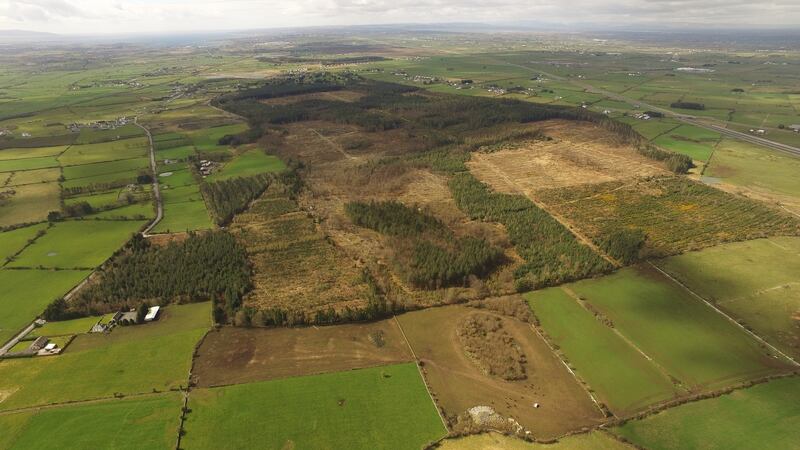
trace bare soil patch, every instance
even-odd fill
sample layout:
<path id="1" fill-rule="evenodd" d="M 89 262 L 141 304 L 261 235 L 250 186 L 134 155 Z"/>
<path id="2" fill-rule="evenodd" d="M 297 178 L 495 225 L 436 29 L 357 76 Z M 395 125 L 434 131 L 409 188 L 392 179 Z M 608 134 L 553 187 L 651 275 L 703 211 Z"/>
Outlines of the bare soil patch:
<path id="1" fill-rule="evenodd" d="M 198 350 L 194 365 L 193 375 L 201 387 L 242 383 L 304 375 L 333 372 L 413 361 L 406 342 L 394 320 L 384 320 L 378 322 L 320 327 L 268 329 L 226 327 L 209 333 Z"/>
<path id="2" fill-rule="evenodd" d="M 474 153 L 467 165 L 476 177 L 498 191 L 512 193 L 527 193 L 546 188 L 557 188 L 589 183 L 599 183 L 637 177 L 668 174 L 663 165 L 638 154 L 633 147 L 619 143 L 612 133 L 593 124 L 560 120 L 541 122 L 541 130 L 553 140 L 524 141 L 497 151 Z"/>
<path id="3" fill-rule="evenodd" d="M 421 363 L 428 383 L 437 402 L 451 422 L 474 406 L 488 406 L 504 417 L 514 419 L 538 438 L 552 438 L 602 421 L 602 416 L 587 394 L 548 347 L 546 343 L 534 333 L 529 324 L 515 319 L 487 312 L 482 313 L 500 318 L 504 330 L 512 337 L 526 357 L 523 365 L 527 378 L 523 380 L 507 380 L 486 374 L 472 362 L 465 352 L 458 336 L 459 325 L 467 317 L 475 313 L 475 309 L 463 306 L 447 306 L 408 313 L 397 317 L 405 334 Z M 533 407 L 538 402 L 539 408 Z"/>

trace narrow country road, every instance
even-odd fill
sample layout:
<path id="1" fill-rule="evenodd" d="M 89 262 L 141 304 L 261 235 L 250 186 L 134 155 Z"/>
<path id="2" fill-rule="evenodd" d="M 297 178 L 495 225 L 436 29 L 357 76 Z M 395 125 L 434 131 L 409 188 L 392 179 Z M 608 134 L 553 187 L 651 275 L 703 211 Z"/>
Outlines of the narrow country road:
<path id="1" fill-rule="evenodd" d="M 138 123 L 137 119 L 134 119 L 134 124 L 143 130 L 146 134 L 148 138 L 150 149 L 150 163 L 153 180 L 153 193 L 156 204 L 156 216 L 150 224 L 145 229 L 142 233 L 144 237 L 148 237 L 153 228 L 162 220 L 163 214 L 163 204 L 158 181 L 158 176 L 155 155 L 155 149 L 152 136 L 149 130 L 142 125 Z"/>

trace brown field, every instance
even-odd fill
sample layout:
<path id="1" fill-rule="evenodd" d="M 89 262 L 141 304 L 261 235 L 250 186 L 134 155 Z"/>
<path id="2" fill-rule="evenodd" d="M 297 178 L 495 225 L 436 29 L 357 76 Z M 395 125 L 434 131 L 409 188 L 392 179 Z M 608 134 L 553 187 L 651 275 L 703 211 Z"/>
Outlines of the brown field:
<path id="1" fill-rule="evenodd" d="M 616 230 L 629 228 L 642 229 L 646 235 L 646 249 L 650 256 L 665 256 L 699 249 L 723 243 L 779 235 L 800 235 L 800 220 L 780 210 L 741 196 L 733 195 L 681 177 L 670 176 L 583 185 L 537 192 L 536 196 L 549 210 L 565 218 L 582 233 L 596 242 Z"/>
<path id="2" fill-rule="evenodd" d="M 249 211 L 236 217 L 231 229 L 247 249 L 249 258 L 254 268 L 254 290 L 245 298 L 245 305 L 260 308 L 277 308 L 304 314 L 308 317 L 320 309 L 331 307 L 337 310 L 347 307 L 357 309 L 366 305 L 367 289 L 362 278 L 358 261 L 349 256 L 330 241 L 317 228 L 315 221 L 307 212 L 298 210 L 297 204 L 278 193 L 269 191 L 254 203 Z"/>
<path id="3" fill-rule="evenodd" d="M 42 221 L 47 218 L 48 211 L 60 211 L 60 187 L 57 182 L 41 183 L 1 188 L 0 193 L 6 192 L 11 196 L 5 200 L 0 200 L 0 226 L 11 225 L 21 223 Z"/>
<path id="4" fill-rule="evenodd" d="M 611 133 L 593 124 L 560 120 L 540 122 L 540 129 L 553 140 L 525 141 L 503 149 L 489 152 L 475 152 L 467 164 L 473 175 L 499 192 L 528 194 L 541 189 L 564 187 L 589 183 L 598 183 L 667 173 L 662 165 L 638 154 L 633 147 L 619 144 Z"/>
<path id="5" fill-rule="evenodd" d="M 348 90 L 340 90 L 338 91 L 334 91 L 313 93 L 279 97 L 261 100 L 261 103 L 269 105 L 283 105 L 292 104 L 308 100 L 319 100 L 340 101 L 350 103 L 360 99 L 365 95 L 364 93 Z"/>
<path id="6" fill-rule="evenodd" d="M 267 329 L 226 327 L 208 334 L 199 349 L 194 364 L 193 374 L 201 387 L 242 383 L 304 375 L 333 372 L 413 361 L 411 354 L 395 320 L 390 319 L 377 322 L 320 327 Z"/>
<path id="7" fill-rule="evenodd" d="M 548 347 L 545 342 L 534 333 L 530 324 L 502 315 L 503 328 L 516 340 L 526 357 L 525 365 L 526 380 L 508 381 L 484 374 L 466 355 L 457 335 L 457 328 L 463 319 L 477 310 L 462 306 L 448 306 L 403 314 L 398 319 L 417 357 L 422 363 L 427 381 L 437 402 L 451 421 L 473 406 L 490 406 L 503 416 L 513 418 L 539 438 L 550 438 L 602 422 L 602 415 L 587 394 Z M 540 408 L 534 408 L 534 403 L 540 403 Z"/>
<path id="8" fill-rule="evenodd" d="M 38 183 L 59 181 L 58 180 L 61 175 L 61 169 L 57 167 L 53 168 L 49 168 L 14 172 L 8 174 L 9 176 L 6 185 L 11 186 L 15 186 Z"/>

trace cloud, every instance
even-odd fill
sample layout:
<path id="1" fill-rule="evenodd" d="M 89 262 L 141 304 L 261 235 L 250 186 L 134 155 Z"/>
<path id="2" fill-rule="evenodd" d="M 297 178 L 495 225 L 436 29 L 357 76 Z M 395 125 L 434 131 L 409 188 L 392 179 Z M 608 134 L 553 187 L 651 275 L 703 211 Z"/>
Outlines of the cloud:
<path id="1" fill-rule="evenodd" d="M 0 9 L 0 14 L 12 20 L 20 22 L 46 22 L 63 19 L 82 18 L 88 18 L 92 16 L 86 11 L 65 0 L 7 0 L 4 9 Z"/>
<path id="2" fill-rule="evenodd" d="M 800 24 L 800 0 L 774 0 L 764 3 L 740 0 L 617 0 L 613 2 L 602 2 L 595 0 L 0 0 L 0 28 L 18 27 L 60 32 L 119 32 L 207 30 L 296 26 L 395 23 L 495 22 L 525 21 L 565 24 L 584 23 L 643 26 L 701 24 L 728 26 L 757 25 L 791 26 Z"/>

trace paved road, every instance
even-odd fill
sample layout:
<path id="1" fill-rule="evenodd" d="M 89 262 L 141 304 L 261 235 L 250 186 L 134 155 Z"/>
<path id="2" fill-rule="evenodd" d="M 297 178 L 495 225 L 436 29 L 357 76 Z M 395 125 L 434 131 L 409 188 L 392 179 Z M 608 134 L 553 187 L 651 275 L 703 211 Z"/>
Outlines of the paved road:
<path id="1" fill-rule="evenodd" d="M 1 347 L 0 348 L 0 356 L 4 355 L 20 341 L 24 337 L 29 333 L 35 328 L 35 323 L 32 322 L 31 324 Z"/>
<path id="2" fill-rule="evenodd" d="M 154 144 L 152 136 L 149 130 L 140 124 L 135 119 L 134 124 L 145 131 L 149 141 L 150 151 L 150 163 L 153 180 L 153 190 L 157 211 L 156 216 L 151 223 L 147 226 L 143 232 L 144 237 L 150 236 L 150 231 L 163 219 L 163 203 L 159 187 Z"/>

